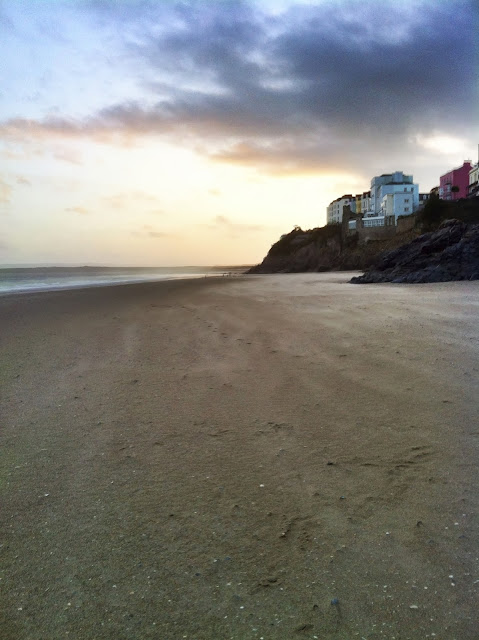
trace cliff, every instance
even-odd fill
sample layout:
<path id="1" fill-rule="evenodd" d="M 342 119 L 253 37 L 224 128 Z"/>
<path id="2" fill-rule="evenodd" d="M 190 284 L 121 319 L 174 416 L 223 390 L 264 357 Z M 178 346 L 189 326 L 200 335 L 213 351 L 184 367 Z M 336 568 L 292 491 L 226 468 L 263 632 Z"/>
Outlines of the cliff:
<path id="1" fill-rule="evenodd" d="M 468 224 L 462 221 L 452 219 L 444 221 L 437 230 L 423 234 L 411 242 L 395 250 L 383 253 L 362 276 L 352 278 L 351 283 L 378 283 L 382 282 L 411 283 L 440 282 L 458 280 L 474 280 L 479 279 L 479 224 Z"/>
<path id="2" fill-rule="evenodd" d="M 405 282 L 422 282 L 429 281 L 414 278 L 428 278 L 432 281 L 454 279 L 475 279 L 476 226 L 479 227 L 479 198 L 449 202 L 431 198 L 422 211 L 401 221 L 397 227 L 385 227 L 371 230 L 361 229 L 359 233 L 350 234 L 347 229 L 348 221 L 346 216 L 342 225 L 334 224 L 305 231 L 297 226 L 272 246 L 262 263 L 251 268 L 248 272 L 257 274 L 272 273 L 319 272 L 333 270 L 368 270 L 366 275 L 353 281 L 358 282 L 385 282 L 400 278 Z M 455 222 L 443 222 L 447 219 L 454 218 Z M 405 245 L 413 247 L 406 251 Z M 412 260 L 409 272 L 407 265 Z M 463 261 L 463 266 L 457 261 Z"/>
<path id="3" fill-rule="evenodd" d="M 324 227 L 305 231 L 297 227 L 289 233 L 282 236 L 271 248 L 262 263 L 251 268 L 248 272 L 257 274 L 274 273 L 317 272 L 336 270 L 363 270 L 370 266 L 381 252 L 395 248 L 416 237 L 420 232 L 413 229 L 405 233 L 386 238 L 379 238 L 361 242 L 357 235 L 347 235 L 340 225 L 329 225 Z"/>
<path id="4" fill-rule="evenodd" d="M 271 248 L 262 263 L 251 268 L 247 273 L 271 273 L 294 272 L 321 271 L 330 270 L 340 256 L 342 247 L 341 230 L 341 225 L 330 225 L 325 227 L 304 231 L 297 226 L 289 233 L 282 236 Z"/>

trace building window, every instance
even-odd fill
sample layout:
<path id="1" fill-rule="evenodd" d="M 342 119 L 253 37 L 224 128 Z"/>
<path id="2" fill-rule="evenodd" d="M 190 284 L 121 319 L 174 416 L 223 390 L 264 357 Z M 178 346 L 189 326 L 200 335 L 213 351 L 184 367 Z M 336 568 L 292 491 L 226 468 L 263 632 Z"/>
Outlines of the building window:
<path id="1" fill-rule="evenodd" d="M 405 203 L 409 203 L 409 199 L 405 199 L 404 201 Z"/>
<path id="2" fill-rule="evenodd" d="M 405 207 L 404 210 L 405 212 L 409 212 L 409 207 Z"/>

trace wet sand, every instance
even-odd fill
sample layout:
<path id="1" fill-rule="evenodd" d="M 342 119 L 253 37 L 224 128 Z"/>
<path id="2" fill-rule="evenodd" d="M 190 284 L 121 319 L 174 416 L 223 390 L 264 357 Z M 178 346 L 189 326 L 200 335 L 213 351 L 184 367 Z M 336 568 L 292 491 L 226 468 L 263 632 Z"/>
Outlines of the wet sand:
<path id="1" fill-rule="evenodd" d="M 478 546 L 479 282 L 420 285 L 348 285 L 349 274 L 294 274 L 170 282 L 0 297 L 1 342 L 0 567 L 0 638 L 7 640 L 138 640 L 308 639 L 477 639 Z"/>

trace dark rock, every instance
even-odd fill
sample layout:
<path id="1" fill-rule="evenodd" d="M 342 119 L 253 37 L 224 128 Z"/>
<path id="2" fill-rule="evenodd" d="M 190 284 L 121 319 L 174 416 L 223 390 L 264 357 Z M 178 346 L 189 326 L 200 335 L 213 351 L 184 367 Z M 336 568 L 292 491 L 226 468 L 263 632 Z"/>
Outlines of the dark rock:
<path id="1" fill-rule="evenodd" d="M 283 236 L 273 245 L 261 264 L 251 268 L 248 273 L 287 273 L 308 272 L 329 271 L 337 262 L 342 250 L 341 231 L 340 225 L 330 225 L 325 227 L 304 231 L 298 228 Z"/>
<path id="2" fill-rule="evenodd" d="M 408 244 L 380 255 L 370 268 L 362 275 L 351 279 L 351 283 L 380 283 L 384 282 L 401 283 L 415 283 L 442 282 L 458 280 L 472 280 L 479 279 L 479 224 L 467 224 L 458 220 L 445 220 L 436 231 L 426 233 L 416 238 Z"/>
<path id="3" fill-rule="evenodd" d="M 296 626 L 295 630 L 298 633 L 304 632 L 308 632 L 312 631 L 314 627 L 313 626 L 312 624 L 306 624 L 308 623 L 304 624 L 300 624 L 297 628 Z M 274 624 L 275 623 L 271 623 L 272 627 Z"/>
<path id="4" fill-rule="evenodd" d="M 348 229 L 348 219 L 355 219 L 351 212 L 345 216 L 342 224 L 332 224 L 305 231 L 296 227 L 273 244 L 262 263 L 251 268 L 248 272 L 255 274 L 278 273 L 319 272 L 339 270 L 369 270 L 374 263 L 375 276 L 364 276 L 353 279 L 353 282 L 410 282 L 441 281 L 455 279 L 479 279 L 479 267 L 477 263 L 477 245 L 467 235 L 479 222 L 479 197 L 455 202 L 438 201 L 415 215 L 415 226 L 405 231 L 384 228 L 384 233 L 376 233 L 371 237 L 362 230 L 351 234 Z M 471 277 L 457 274 L 449 268 L 433 270 L 431 274 L 422 274 L 423 270 L 433 265 L 431 259 L 443 254 L 442 265 L 454 260 L 458 250 L 462 251 L 463 261 L 476 264 Z M 415 253 L 414 269 L 403 263 L 404 244 L 408 242 Z M 396 269 L 392 277 L 388 270 Z M 421 229 L 428 232 L 420 237 Z"/>

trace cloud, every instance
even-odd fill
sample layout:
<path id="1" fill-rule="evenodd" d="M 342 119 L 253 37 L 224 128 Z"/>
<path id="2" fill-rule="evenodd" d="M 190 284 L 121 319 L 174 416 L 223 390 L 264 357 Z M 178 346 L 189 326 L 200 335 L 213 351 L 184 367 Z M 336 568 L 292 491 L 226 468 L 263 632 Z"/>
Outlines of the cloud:
<path id="1" fill-rule="evenodd" d="M 439 154 L 460 154 L 464 156 L 467 152 L 466 144 L 464 140 L 447 134 L 442 134 L 438 132 L 432 131 L 429 136 L 419 135 L 416 138 L 417 144 L 427 150 L 429 150 Z"/>
<path id="2" fill-rule="evenodd" d="M 261 225 L 253 225 L 233 222 L 224 215 L 219 215 L 215 217 L 215 223 L 220 226 L 226 226 L 230 228 L 245 230 L 250 231 L 257 231 L 265 228 Z"/>
<path id="3" fill-rule="evenodd" d="M 12 188 L 12 187 L 0 178 L 0 204 L 9 204 L 11 200 Z"/>
<path id="4" fill-rule="evenodd" d="M 76 152 L 70 149 L 62 149 L 53 153 L 53 157 L 59 160 L 67 162 L 71 164 L 77 165 L 81 165 L 83 164 L 81 160 L 80 155 Z"/>
<path id="5" fill-rule="evenodd" d="M 20 185 L 31 186 L 31 181 L 26 178 L 22 176 L 18 176 L 16 182 Z"/>
<path id="6" fill-rule="evenodd" d="M 102 197 L 102 204 L 114 209 L 119 209 L 130 208 L 134 205 L 138 207 L 138 203 L 141 207 L 156 205 L 160 202 L 159 198 L 155 196 L 142 191 L 135 190 L 131 191 Z M 155 207 L 149 212 L 157 215 L 159 214 L 163 214 L 164 212 L 161 208 Z"/>
<path id="7" fill-rule="evenodd" d="M 219 232 L 225 233 L 232 238 L 237 238 L 245 234 L 256 233 L 265 229 L 266 227 L 262 225 L 239 223 L 232 221 L 226 216 L 222 215 L 217 215 L 211 223 L 200 225 Z"/>
<path id="8" fill-rule="evenodd" d="M 114 209 L 121 209 L 125 207 L 126 201 L 126 197 L 121 194 L 117 194 L 119 195 L 106 196 L 102 198 L 103 204 Z"/>
<path id="9" fill-rule="evenodd" d="M 250 166 L 262 169 L 271 174 L 280 175 L 288 175 L 299 174 L 332 173 L 344 170 L 344 163 L 341 152 L 342 146 L 338 140 L 319 140 L 313 135 L 308 136 L 299 134 L 295 137 L 280 138 L 263 142 L 260 140 L 234 143 L 210 154 L 211 158 L 218 161 L 243 166 Z"/>
<path id="10" fill-rule="evenodd" d="M 158 230 L 151 226 L 152 225 L 145 224 L 138 230 L 134 230 L 129 233 L 135 237 L 140 237 L 158 239 L 167 238 L 171 238 L 175 236 L 175 234 L 168 232 Z"/>
<path id="11" fill-rule="evenodd" d="M 168 237 L 172 234 L 165 233 L 167 232 L 155 231 L 148 231 L 147 234 L 149 237 L 154 238 L 163 238 Z"/>
<path id="12" fill-rule="evenodd" d="M 123 54 L 145 96 L 109 105 L 82 119 L 53 115 L 42 120 L 13 118 L 0 125 L 0 136 L 18 140 L 90 137 L 99 142 L 129 144 L 141 136 L 160 136 L 195 148 L 200 144 L 209 157 L 218 161 L 254 167 L 277 174 L 359 169 L 367 173 L 387 158 L 391 163 L 412 157 L 417 150 L 428 151 L 417 141 L 426 138 L 432 130 L 445 131 L 456 139 L 470 139 L 476 101 L 475 35 L 474 22 L 479 10 L 474 0 L 453 0 L 439 3 L 428 0 L 402 2 L 366 0 L 362 3 L 330 0 L 315 4 L 286 3 L 281 11 L 259 10 L 259 4 L 233 0 L 227 3 L 154 3 L 146 1 L 116 5 L 99 1 L 85 4 L 103 32 L 121 27 Z"/>
<path id="13" fill-rule="evenodd" d="M 1 26 L 3 30 L 8 31 L 14 32 L 15 28 L 12 20 L 11 19 L 4 10 L 2 6 L 0 4 L 0 26 Z"/>
<path id="14" fill-rule="evenodd" d="M 80 206 L 75 206 L 73 207 L 69 207 L 65 208 L 66 213 L 67 212 L 71 212 L 83 215 L 89 213 L 88 209 L 85 208 Z"/>

